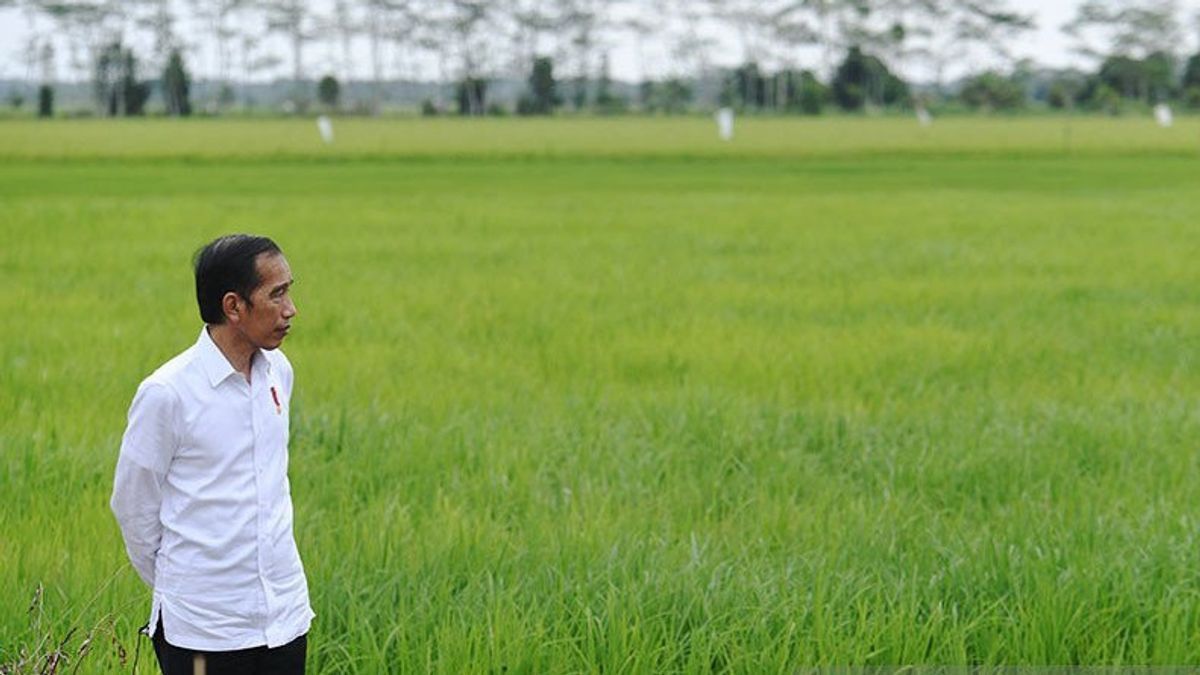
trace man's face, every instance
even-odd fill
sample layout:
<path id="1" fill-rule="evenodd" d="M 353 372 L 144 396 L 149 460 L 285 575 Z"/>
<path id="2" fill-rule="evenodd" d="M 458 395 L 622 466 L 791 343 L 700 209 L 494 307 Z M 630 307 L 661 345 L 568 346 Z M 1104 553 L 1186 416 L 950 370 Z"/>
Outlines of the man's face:
<path id="1" fill-rule="evenodd" d="M 260 284 L 251 294 L 249 305 L 241 302 L 238 318 L 234 325 L 238 330 L 254 347 L 269 350 L 278 348 L 289 331 L 291 320 L 298 312 L 290 296 L 290 290 L 293 280 L 289 266 L 284 256 L 277 253 L 264 253 L 258 255 L 255 262 Z"/>

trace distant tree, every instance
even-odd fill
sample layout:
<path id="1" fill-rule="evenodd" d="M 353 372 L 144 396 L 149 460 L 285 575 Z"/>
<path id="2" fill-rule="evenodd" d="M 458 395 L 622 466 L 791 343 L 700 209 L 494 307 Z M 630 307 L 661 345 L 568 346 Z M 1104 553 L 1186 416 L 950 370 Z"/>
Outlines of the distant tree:
<path id="1" fill-rule="evenodd" d="M 601 69 L 596 85 L 596 93 L 594 105 L 596 111 L 602 114 L 611 114 L 627 112 L 628 101 L 624 98 L 613 93 L 609 59 L 607 53 L 601 58 Z"/>
<path id="2" fill-rule="evenodd" d="M 145 112 L 145 104 L 149 97 L 150 93 L 149 83 L 137 80 L 137 61 L 132 51 L 127 49 L 124 55 L 120 84 L 121 94 L 124 100 L 124 115 L 129 116 L 142 116 Z"/>
<path id="3" fill-rule="evenodd" d="M 647 112 L 662 112 L 669 115 L 685 113 L 693 97 L 693 90 L 689 83 L 680 78 L 670 78 L 658 83 L 648 81 L 641 84 L 642 109 Z"/>
<path id="4" fill-rule="evenodd" d="M 569 101 L 572 109 L 576 111 L 581 111 L 588 105 L 589 93 L 589 78 L 585 75 L 578 75 L 568 80 L 570 93 Z"/>
<path id="5" fill-rule="evenodd" d="M 1075 41 L 1075 51 L 1098 60 L 1111 56 L 1125 56 L 1133 58 L 1143 58 L 1156 51 L 1172 49 L 1181 42 L 1177 0 L 1086 0 L 1080 4 L 1074 17 L 1061 30 Z"/>
<path id="6" fill-rule="evenodd" d="M 681 78 L 668 78 L 663 84 L 661 91 L 663 110 L 669 114 L 681 114 L 686 112 L 695 95 L 692 86 Z"/>
<path id="7" fill-rule="evenodd" d="M 570 100 L 575 110 L 582 110 L 590 105 L 594 99 L 592 89 L 593 60 L 596 48 L 600 41 L 600 32 L 606 28 L 606 17 L 603 11 L 603 3 L 598 0 L 558 0 L 559 11 L 558 24 L 565 40 L 564 47 L 568 46 L 572 57 L 574 74 L 570 81 L 572 86 Z"/>
<path id="8" fill-rule="evenodd" d="M 829 88 L 822 84 L 810 70 L 803 70 L 792 81 L 795 88 L 795 96 L 789 96 L 789 110 L 807 115 L 819 115 L 830 96 Z"/>
<path id="9" fill-rule="evenodd" d="M 1127 56 L 1110 56 L 1103 61 L 1097 74 L 1098 79 L 1122 97 L 1152 103 L 1169 98 L 1174 90 L 1173 63 L 1171 57 L 1163 52 L 1155 52 L 1142 59 L 1138 59 Z"/>
<path id="10" fill-rule="evenodd" d="M 320 79 L 317 86 L 317 97 L 319 102 L 326 107 L 332 109 L 337 109 L 340 98 L 340 86 L 336 78 L 332 74 L 327 74 Z"/>
<path id="11" fill-rule="evenodd" d="M 371 108 L 373 112 L 378 112 L 383 96 L 382 84 L 384 77 L 383 48 L 385 41 L 394 43 L 399 47 L 406 47 L 415 36 L 417 23 L 412 0 L 365 0 L 366 8 L 366 29 L 369 41 L 372 86 L 371 99 Z"/>
<path id="12" fill-rule="evenodd" d="M 858 46 L 851 48 L 843 62 L 838 67 L 831 82 L 832 95 L 838 106 L 845 110 L 861 110 L 866 104 L 868 100 L 868 81 L 871 77 L 866 59 Z"/>
<path id="13" fill-rule="evenodd" d="M 964 85 L 960 93 L 961 100 L 970 107 L 978 109 L 995 110 L 1015 110 L 1025 106 L 1025 89 L 1017 82 L 992 70 L 969 78 Z"/>
<path id="14" fill-rule="evenodd" d="M 191 114 L 191 107 L 189 95 L 190 83 L 190 77 L 185 68 L 182 55 L 179 49 L 175 49 L 171 52 L 162 76 L 162 91 L 167 114 L 173 116 L 187 116 Z"/>
<path id="15" fill-rule="evenodd" d="M 784 69 L 771 76 L 764 78 L 764 105 L 778 112 L 801 112 L 799 108 L 800 87 L 804 78 L 803 73 L 790 69 Z"/>
<path id="16" fill-rule="evenodd" d="M 133 12 L 136 25 L 148 31 L 153 36 L 149 63 L 151 68 L 164 68 L 171 51 L 179 46 L 179 41 L 176 36 L 175 25 L 177 19 L 172 0 L 137 0 L 139 1 L 125 3 Z"/>
<path id="17" fill-rule="evenodd" d="M 656 93 L 656 87 L 654 81 L 646 79 L 638 83 L 637 88 L 637 103 L 643 112 L 653 112 L 655 103 Z M 722 105 L 729 105 L 726 101 Z"/>
<path id="18" fill-rule="evenodd" d="M 68 47 L 69 63 L 77 75 L 82 79 L 95 76 L 98 58 L 104 53 L 105 41 L 111 34 L 109 23 L 119 7 L 119 2 L 74 1 L 70 2 L 52 2 L 48 0 L 36 0 L 30 3 L 51 20 L 55 25 L 55 34 L 63 36 Z M 98 105 L 98 112 L 105 112 Z"/>
<path id="19" fill-rule="evenodd" d="M 800 6 L 810 4 L 806 2 L 781 2 L 774 0 L 705 0 L 703 4 L 707 5 L 712 19 L 723 25 L 735 38 L 745 65 L 754 64 L 768 57 L 770 40 L 784 31 L 775 28 L 785 20 L 792 21 L 793 12 L 788 9 L 790 5 Z M 749 107 L 755 107 L 743 96 L 738 100 Z M 686 33 L 680 41 L 685 48 L 688 42 Z M 691 5 L 700 3 L 685 2 L 680 4 Z"/>
<path id="20" fill-rule="evenodd" d="M 25 98 L 23 94 L 18 90 L 13 90 L 8 97 L 9 105 L 15 110 L 19 111 L 24 106 Z"/>
<path id="21" fill-rule="evenodd" d="M 137 79 L 137 61 L 132 51 L 122 46 L 120 42 L 114 42 L 106 46 L 97 59 L 94 76 L 93 87 L 97 104 L 101 112 L 109 116 L 135 116 L 144 114 L 144 105 L 149 96 L 149 85 Z"/>
<path id="22" fill-rule="evenodd" d="M 843 62 L 838 66 L 831 83 L 831 90 L 834 101 L 844 110 L 853 111 L 862 110 L 866 105 L 884 106 L 900 104 L 908 98 L 908 86 L 890 71 L 882 61 L 875 57 L 864 53 L 859 47 L 855 46 L 849 49 Z"/>
<path id="23" fill-rule="evenodd" d="M 1182 76 L 1181 85 L 1185 88 L 1196 87 L 1200 87 L 1200 52 L 1189 58 L 1185 65 Z"/>
<path id="24" fill-rule="evenodd" d="M 51 42 L 48 40 L 41 44 L 37 54 L 37 59 L 39 63 L 40 79 L 40 85 L 49 89 L 51 102 L 50 108 L 52 109 L 53 89 L 53 84 L 56 78 L 55 73 L 55 51 Z M 39 101 L 42 95 L 39 92 Z"/>
<path id="25" fill-rule="evenodd" d="M 215 78 L 221 90 L 228 86 L 232 59 L 231 50 L 229 46 L 230 39 L 238 35 L 237 27 L 239 23 L 248 23 L 244 20 L 238 21 L 239 15 L 252 5 L 251 0 L 188 0 L 194 10 L 195 17 L 203 22 L 211 35 L 216 53 L 216 67 Z M 218 103 L 223 106 L 233 102 L 233 97 L 227 100 L 219 96 Z"/>
<path id="26" fill-rule="evenodd" d="M 1076 103 L 1081 107 L 1088 110 L 1104 112 L 1111 114 L 1117 114 L 1121 111 L 1122 98 L 1119 92 L 1107 84 L 1096 75 L 1088 78 L 1076 96 Z"/>
<path id="27" fill-rule="evenodd" d="M 509 0 L 502 5 L 502 11 L 513 28 L 511 36 L 512 50 L 513 72 L 530 72 L 542 47 L 542 37 L 561 23 L 561 5 L 547 0 Z"/>
<path id="28" fill-rule="evenodd" d="M 236 93 L 233 87 L 227 83 L 223 83 L 218 87 L 217 100 L 218 106 L 223 109 L 233 105 L 236 101 Z"/>
<path id="29" fill-rule="evenodd" d="M 38 90 L 38 116 L 42 118 L 48 118 L 53 117 L 54 99 L 54 90 L 49 84 L 42 84 Z"/>
<path id="30" fill-rule="evenodd" d="M 92 83 L 94 102 L 99 113 L 110 116 L 123 114 L 123 96 L 118 95 L 119 85 L 119 71 L 123 49 L 119 43 L 114 42 L 106 46 L 97 57 L 95 63 Z"/>
<path id="31" fill-rule="evenodd" d="M 1200 52 L 1189 58 L 1186 63 L 1182 77 L 1181 83 L 1182 97 L 1185 104 L 1192 108 L 1200 108 Z"/>
<path id="32" fill-rule="evenodd" d="M 518 103 L 518 113 L 525 115 L 550 115 L 560 103 L 553 71 L 553 60 L 549 57 L 535 57 L 528 81 L 528 92 Z"/>
<path id="33" fill-rule="evenodd" d="M 486 91 L 488 83 L 485 78 L 466 78 L 458 82 L 457 89 L 458 110 L 460 115 L 469 116 L 478 116 L 486 113 Z"/>
<path id="34" fill-rule="evenodd" d="M 757 63 L 752 61 L 739 66 L 730 73 L 727 89 L 731 97 L 729 104 L 740 110 L 760 110 L 765 107 L 766 103 L 768 85 L 767 80 L 760 71 Z"/>
<path id="35" fill-rule="evenodd" d="M 910 51 L 930 62 L 935 72 L 935 80 L 940 90 L 945 70 L 949 65 L 963 60 L 975 52 L 986 52 L 992 59 L 1007 63 L 1012 60 L 1011 47 L 1018 38 L 1036 27 L 1033 17 L 1010 8 L 1008 0 L 920 0 L 916 2 L 893 0 L 890 4 L 898 10 L 898 21 L 892 26 L 903 30 L 898 34 L 893 32 L 893 41 L 897 46 L 906 45 Z"/>
<path id="36" fill-rule="evenodd" d="M 358 3 L 352 3 L 347 0 L 333 0 L 331 11 L 324 19 L 317 30 L 322 33 L 333 33 L 337 35 L 341 53 L 339 73 L 342 80 L 348 82 L 353 78 L 352 67 L 353 62 L 352 53 L 352 44 L 356 35 L 362 32 L 365 27 L 355 8 Z"/>
<path id="37" fill-rule="evenodd" d="M 260 0 L 258 6 L 264 13 L 269 31 L 283 35 L 290 43 L 292 58 L 292 86 L 297 110 L 303 109 L 307 102 L 306 95 L 300 86 L 304 76 L 303 53 L 305 46 L 316 36 L 311 25 L 312 17 L 306 0 Z"/>
<path id="38" fill-rule="evenodd" d="M 1101 81 L 1124 98 L 1142 99 L 1145 93 L 1146 83 L 1145 74 L 1140 60 L 1126 56 L 1111 56 L 1104 60 L 1097 75 Z"/>
<path id="39" fill-rule="evenodd" d="M 1142 60 L 1142 65 L 1146 80 L 1146 102 L 1151 103 L 1162 102 L 1174 97 L 1176 89 L 1175 74 L 1175 59 L 1170 53 L 1163 51 L 1154 51 Z"/>
<path id="40" fill-rule="evenodd" d="M 458 89 L 460 114 L 483 115 L 486 111 L 486 102 L 484 98 L 487 86 L 486 78 L 482 74 L 486 60 L 490 54 L 488 43 L 498 12 L 493 3 L 486 0 L 448 0 L 443 3 L 438 3 L 446 14 L 441 20 L 430 22 L 435 26 L 449 33 L 443 36 L 443 43 L 450 42 L 456 46 L 461 60 L 461 72 Z"/>
<path id="41" fill-rule="evenodd" d="M 1052 81 L 1047 88 L 1045 98 L 1047 104 L 1050 108 L 1058 110 L 1071 108 L 1078 98 L 1084 83 L 1079 78 L 1067 76 L 1060 76 Z"/>

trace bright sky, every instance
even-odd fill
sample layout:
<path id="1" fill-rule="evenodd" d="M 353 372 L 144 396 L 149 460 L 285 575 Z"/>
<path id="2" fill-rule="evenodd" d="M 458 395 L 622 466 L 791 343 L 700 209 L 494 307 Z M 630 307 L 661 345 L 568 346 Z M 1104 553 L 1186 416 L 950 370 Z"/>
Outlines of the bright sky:
<path id="1" fill-rule="evenodd" d="M 1065 66 L 1078 62 L 1071 54 L 1068 41 L 1058 28 L 1073 15 L 1080 0 L 1010 0 L 1013 8 L 1035 15 L 1039 29 L 1022 39 L 1015 49 L 1016 55 L 1029 57 L 1042 64 L 1052 66 Z M 0 78 L 20 78 L 26 75 L 20 56 L 28 31 L 24 17 L 15 9 L 0 10 Z M 614 44 L 610 54 L 612 75 L 617 79 L 632 80 L 639 78 L 639 60 L 632 39 Z M 309 72 L 335 70 L 331 65 L 337 61 L 336 47 L 315 44 L 305 56 Z M 734 41 L 730 39 L 726 48 L 714 50 L 713 60 L 720 65 L 728 65 L 740 59 L 739 51 L 732 47 Z M 437 78 L 437 70 L 430 64 L 409 62 L 407 77 Z M 652 75 L 662 75 L 654 70 L 654 65 L 665 62 L 662 51 L 652 45 L 643 53 Z M 355 54 L 355 73 L 364 78 L 368 70 L 365 49 L 360 47 Z M 58 68 L 59 78 L 70 77 L 70 71 L 65 65 L 66 54 L 58 54 L 62 63 Z M 207 56 L 200 56 L 201 62 L 192 68 L 203 77 L 209 71 L 203 60 Z M 985 62 L 963 64 L 964 69 L 977 69 L 991 65 Z M 281 75 L 288 71 L 285 65 L 277 72 Z"/>

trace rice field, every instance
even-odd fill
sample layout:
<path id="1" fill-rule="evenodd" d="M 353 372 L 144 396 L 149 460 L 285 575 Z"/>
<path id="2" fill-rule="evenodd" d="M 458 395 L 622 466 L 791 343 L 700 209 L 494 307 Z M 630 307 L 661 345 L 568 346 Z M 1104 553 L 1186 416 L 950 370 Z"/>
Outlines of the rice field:
<path id="1" fill-rule="evenodd" d="M 719 143 L 711 119 L 335 120 L 336 143 L 321 145 L 311 120 L 0 122 L 0 665 L 57 651 L 87 673 L 157 672 L 149 642 L 135 637 L 148 612 L 149 593 L 129 567 L 107 504 L 126 409 L 140 379 L 193 341 L 198 330 L 189 255 L 213 236 L 238 230 L 272 235 L 284 248 L 296 276 L 299 313 L 284 348 L 296 368 L 290 472 L 297 535 L 317 615 L 310 638 L 309 672 L 780 673 L 813 666 L 980 665 L 1200 665 L 1200 265 L 1200 119 L 1159 130 L 1149 119 L 1060 118 L 942 119 L 926 130 L 906 119 L 739 120 L 733 143 Z"/>

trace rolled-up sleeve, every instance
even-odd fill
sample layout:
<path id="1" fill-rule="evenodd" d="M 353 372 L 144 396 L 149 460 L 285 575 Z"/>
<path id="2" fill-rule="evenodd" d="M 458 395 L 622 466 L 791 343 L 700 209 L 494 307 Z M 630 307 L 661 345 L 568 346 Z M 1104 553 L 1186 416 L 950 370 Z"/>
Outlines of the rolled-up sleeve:
<path id="1" fill-rule="evenodd" d="M 178 403 L 176 395 L 167 385 L 145 381 L 139 388 L 131 406 L 116 468 L 110 505 L 120 528 L 129 558 L 134 568 L 146 584 L 153 588 L 156 556 L 162 536 L 160 512 L 163 497 L 162 486 L 178 445 L 177 421 Z"/>

